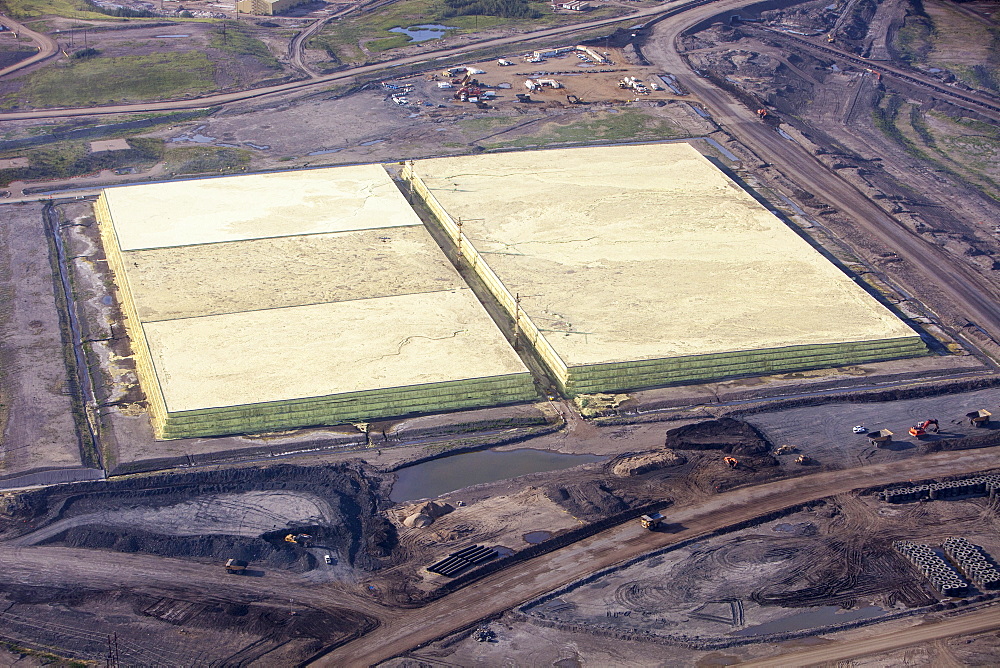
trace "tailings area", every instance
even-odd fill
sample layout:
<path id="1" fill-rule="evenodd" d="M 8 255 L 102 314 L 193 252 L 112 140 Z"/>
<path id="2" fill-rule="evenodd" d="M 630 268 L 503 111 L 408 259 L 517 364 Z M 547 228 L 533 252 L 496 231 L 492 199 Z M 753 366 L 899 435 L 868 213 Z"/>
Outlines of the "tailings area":
<path id="1" fill-rule="evenodd" d="M 906 629 L 923 619 L 946 618 L 951 609 L 984 600 L 983 591 L 973 589 L 965 599 L 950 599 L 935 591 L 918 571 L 892 548 L 893 541 L 904 540 L 939 547 L 948 536 L 963 536 L 993 556 L 999 552 L 997 507 L 987 497 L 890 505 L 869 494 L 849 494 L 818 500 L 795 512 L 781 514 L 752 527 L 653 551 L 545 595 L 500 618 L 389 663 L 394 666 L 415 666 L 422 661 L 469 665 L 506 659 L 521 665 L 601 665 L 661 665 L 668 655 L 674 666 L 726 656 L 726 665 L 773 653 L 776 643 L 807 637 L 843 638 L 849 631 L 875 622 Z M 678 527 L 668 524 L 664 532 L 678 531 Z"/>

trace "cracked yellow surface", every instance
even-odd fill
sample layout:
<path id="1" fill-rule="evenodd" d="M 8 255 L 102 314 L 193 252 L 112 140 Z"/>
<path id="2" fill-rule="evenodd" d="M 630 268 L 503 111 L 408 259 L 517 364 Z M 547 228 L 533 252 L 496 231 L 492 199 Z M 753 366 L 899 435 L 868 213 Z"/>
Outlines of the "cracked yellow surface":
<path id="1" fill-rule="evenodd" d="M 101 223 L 123 296 L 145 389 L 161 398 L 167 413 L 387 390 L 383 403 L 394 401 L 393 388 L 522 374 L 508 394 L 518 400 L 532 389 L 527 369 L 380 165 L 371 165 L 106 189 Z M 484 390 L 448 387 L 410 392 L 400 410 L 408 413 L 417 402 L 429 410 L 442 401 L 474 405 L 505 401 L 506 378 Z M 264 425 L 268 416 L 281 418 L 281 407 L 254 408 Z M 306 421 L 325 410 L 311 405 Z"/>
<path id="2" fill-rule="evenodd" d="M 182 181 L 105 189 L 104 193 L 115 227 L 121 251 L 305 234 L 336 232 L 383 227 L 419 225 L 419 220 L 380 164 Z"/>
<path id="3" fill-rule="evenodd" d="M 866 341 L 915 336 L 913 331 L 689 145 L 672 144 L 517 152 L 418 161 L 414 169 L 453 219 L 463 219 L 463 230 L 510 291 L 521 296 L 521 306 L 568 366 L 812 344 Z"/>
<path id="4" fill-rule="evenodd" d="M 261 239 L 238 242 L 154 249 L 127 252 L 125 268 L 140 317 L 145 321 L 218 314 L 443 290 L 465 286 L 460 276 L 446 260 L 423 226 L 417 226 Z"/>
<path id="5" fill-rule="evenodd" d="M 169 412 L 205 408 L 256 403 L 527 372 L 468 287 L 453 290 L 147 323 L 143 327 Z"/>

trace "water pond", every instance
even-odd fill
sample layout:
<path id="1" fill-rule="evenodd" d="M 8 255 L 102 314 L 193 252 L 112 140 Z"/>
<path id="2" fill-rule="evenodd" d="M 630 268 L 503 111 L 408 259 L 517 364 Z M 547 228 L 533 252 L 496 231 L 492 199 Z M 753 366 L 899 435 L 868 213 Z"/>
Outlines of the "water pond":
<path id="1" fill-rule="evenodd" d="M 558 470 L 603 460 L 601 456 L 564 454 L 532 449 L 520 449 L 504 452 L 487 450 L 445 457 L 400 469 L 390 495 L 392 501 L 401 502 L 434 497 L 473 485 L 507 479 L 531 473 Z"/>
<path id="2" fill-rule="evenodd" d="M 392 32 L 406 35 L 410 38 L 412 42 L 420 42 L 443 37 L 446 35 L 448 30 L 454 30 L 455 28 L 446 26 L 439 24 L 423 24 L 406 27 L 407 28 L 395 27 L 388 30 Z"/>

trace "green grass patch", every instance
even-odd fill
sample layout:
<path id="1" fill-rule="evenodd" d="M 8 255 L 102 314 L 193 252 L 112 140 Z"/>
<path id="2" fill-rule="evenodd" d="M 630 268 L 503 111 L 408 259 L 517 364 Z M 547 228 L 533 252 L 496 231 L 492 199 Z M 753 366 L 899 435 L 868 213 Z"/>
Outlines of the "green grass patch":
<path id="1" fill-rule="evenodd" d="M 250 164 L 252 154 L 249 150 L 223 147 L 197 146 L 199 147 L 181 147 L 167 149 L 165 157 L 167 171 L 174 174 L 230 173 L 236 171 L 241 171 Z"/>
<path id="2" fill-rule="evenodd" d="M 487 149 L 509 148 L 585 142 L 648 141 L 677 138 L 689 136 L 667 120 L 651 116 L 639 110 L 629 109 L 618 113 L 600 112 L 587 112 L 578 120 L 565 124 L 547 123 L 541 126 L 536 133 L 499 141 L 485 145 Z"/>
<path id="3" fill-rule="evenodd" d="M 266 66 L 275 69 L 280 69 L 281 65 L 269 50 L 264 42 L 254 36 L 246 23 L 233 21 L 223 21 L 212 30 L 210 46 L 232 54 L 253 56 Z"/>
<path id="4" fill-rule="evenodd" d="M 76 60 L 38 71 L 30 75 L 26 84 L 20 91 L 3 97 L 3 107 L 9 109 L 23 100 L 33 107 L 98 105 L 107 103 L 152 100 L 207 92 L 214 89 L 214 66 L 204 53 L 194 51 L 183 53 L 163 53 L 139 56 Z"/>
<path id="5" fill-rule="evenodd" d="M 12 181 L 68 178 L 96 172 L 106 169 L 118 169 L 130 167 L 141 168 L 150 168 L 163 157 L 163 140 L 151 138 L 131 138 L 127 140 L 131 148 L 127 150 L 90 153 L 87 142 L 79 141 L 56 142 L 45 146 L 18 151 L 16 155 L 29 158 L 29 167 L 6 169 L 0 170 L 0 186 L 8 186 Z"/>
<path id="6" fill-rule="evenodd" d="M 6 15 L 19 19 L 35 18 L 47 15 L 55 15 L 70 18 L 93 19 L 107 19 L 107 16 L 95 10 L 94 6 L 83 0 L 3 0 L 1 4 Z"/>
<path id="7" fill-rule="evenodd" d="M 5 641 L 0 641 L 0 646 L 12 653 L 35 658 L 43 665 L 54 666 L 61 668 L 87 668 L 93 665 L 89 662 L 65 658 L 46 651 L 41 651 L 18 645 L 16 643 Z"/>
<path id="8" fill-rule="evenodd" d="M 484 117 L 460 120 L 457 124 L 462 130 L 470 132 L 484 132 L 514 125 L 523 120 L 523 118 L 499 116 L 484 116 Z"/>
<path id="9" fill-rule="evenodd" d="M 895 46 L 903 59 L 911 63 L 922 63 L 926 61 L 928 55 L 932 48 L 933 26 L 931 20 L 923 11 L 922 5 L 917 4 L 918 9 L 905 17 L 903 25 L 895 33 Z"/>
<path id="10" fill-rule="evenodd" d="M 374 59 L 363 51 L 361 43 L 372 55 L 413 44 L 406 35 L 388 32 L 393 28 L 427 24 L 440 24 L 452 28 L 448 35 L 471 33 L 499 26 L 515 29 L 537 29 L 610 16 L 626 11 L 619 7 L 611 6 L 575 16 L 571 13 L 555 14 L 549 8 L 548 3 L 535 0 L 408 0 L 389 5 L 373 13 L 351 17 L 330 23 L 307 43 L 307 48 L 325 50 L 331 60 L 331 65 L 367 62 Z"/>

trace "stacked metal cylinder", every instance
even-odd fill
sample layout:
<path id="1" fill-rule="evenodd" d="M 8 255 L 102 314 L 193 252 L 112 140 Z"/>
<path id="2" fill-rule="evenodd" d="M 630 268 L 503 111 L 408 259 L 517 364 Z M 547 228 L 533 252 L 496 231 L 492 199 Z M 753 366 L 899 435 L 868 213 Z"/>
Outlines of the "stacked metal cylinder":
<path id="1" fill-rule="evenodd" d="M 964 538 L 960 537 L 952 537 L 945 540 L 942 547 L 949 560 L 957 567 L 960 572 L 981 589 L 995 589 L 1000 588 L 1000 574 L 981 549 Z"/>
<path id="2" fill-rule="evenodd" d="M 892 546 L 911 562 L 931 583 L 941 593 L 948 596 L 959 596 L 965 593 L 969 584 L 959 576 L 930 546 L 912 543 L 907 541 L 895 541 Z"/>
<path id="3" fill-rule="evenodd" d="M 962 496 L 981 495 L 988 495 L 993 499 L 1000 491 L 1000 475 L 985 475 L 962 480 L 925 484 L 909 487 L 884 490 L 877 495 L 879 499 L 892 503 L 899 503 L 931 499 L 942 499 Z"/>

